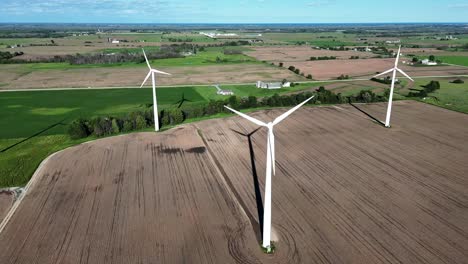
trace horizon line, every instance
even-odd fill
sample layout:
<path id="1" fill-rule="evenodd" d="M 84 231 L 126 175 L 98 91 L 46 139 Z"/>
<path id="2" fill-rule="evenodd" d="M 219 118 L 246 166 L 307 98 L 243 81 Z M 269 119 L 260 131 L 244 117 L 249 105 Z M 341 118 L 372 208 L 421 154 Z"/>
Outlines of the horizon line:
<path id="1" fill-rule="evenodd" d="M 468 24 L 468 21 L 464 22 L 449 22 L 451 21 L 443 22 L 409 22 L 411 21 L 405 22 L 60 22 L 0 22 L 0 24 L 112 24 L 131 25 L 137 24 L 160 25 L 174 24 L 199 25 L 201 24 L 206 25 L 214 24 L 215 25 L 220 24 L 247 25 L 251 24 L 258 25 L 270 25 L 274 24 L 281 25 L 289 25 L 293 24 L 300 25 L 328 24 Z"/>

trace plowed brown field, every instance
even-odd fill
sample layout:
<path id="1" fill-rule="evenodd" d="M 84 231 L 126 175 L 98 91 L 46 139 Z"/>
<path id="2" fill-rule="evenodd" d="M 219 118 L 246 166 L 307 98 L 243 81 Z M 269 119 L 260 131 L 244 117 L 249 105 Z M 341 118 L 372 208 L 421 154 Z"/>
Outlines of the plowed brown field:
<path id="1" fill-rule="evenodd" d="M 468 176 L 468 115 L 414 102 L 401 101 L 395 103 L 391 129 L 386 129 L 370 120 L 366 115 L 351 106 L 303 108 L 275 127 L 277 154 L 277 172 L 273 179 L 272 215 L 274 235 L 278 251 L 272 256 L 265 256 L 259 249 L 259 211 L 257 205 L 263 195 L 266 143 L 266 129 L 260 129 L 249 138 L 245 135 L 258 128 L 238 117 L 204 121 L 158 134 L 149 133 L 133 134 L 100 140 L 68 149 L 52 157 L 38 174 L 37 180 L 0 236 L 0 263 L 412 263 L 468 263 Z M 368 114 L 384 119 L 385 104 L 357 105 Z M 270 121 L 285 110 L 277 109 L 251 114 L 261 120 Z"/>

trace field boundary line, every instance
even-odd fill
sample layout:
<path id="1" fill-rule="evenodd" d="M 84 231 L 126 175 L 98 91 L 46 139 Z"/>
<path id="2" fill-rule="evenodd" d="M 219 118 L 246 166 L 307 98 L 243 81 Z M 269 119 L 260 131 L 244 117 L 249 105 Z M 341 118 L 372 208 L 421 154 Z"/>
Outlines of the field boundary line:
<path id="1" fill-rule="evenodd" d="M 198 136 L 201 138 L 204 145 L 208 152 L 208 156 L 210 160 L 213 164 L 226 188 L 230 193 L 234 199 L 233 199 L 238 205 L 241 211 L 249 221 L 253 230 L 256 235 L 260 235 L 256 231 L 257 229 L 256 226 L 260 227 L 260 223 L 256 221 L 254 216 L 249 212 L 248 208 L 242 199 L 240 195 L 235 189 L 227 174 L 224 170 L 221 164 L 214 155 L 213 151 L 212 151 L 204 137 L 201 130 L 196 124 L 192 125 L 196 128 Z M 260 236 L 255 238 L 260 239 Z M 260 232 L 262 230 L 258 230 Z"/>

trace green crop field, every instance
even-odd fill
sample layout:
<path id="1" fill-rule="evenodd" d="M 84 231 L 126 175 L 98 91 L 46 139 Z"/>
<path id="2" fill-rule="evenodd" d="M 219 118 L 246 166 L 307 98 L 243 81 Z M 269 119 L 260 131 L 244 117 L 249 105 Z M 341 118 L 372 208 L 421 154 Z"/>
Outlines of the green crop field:
<path id="1" fill-rule="evenodd" d="M 464 66 L 467 66 L 468 68 L 468 56 L 437 56 L 436 58 L 441 60 L 442 62 L 452 64 Z"/>
<path id="2" fill-rule="evenodd" d="M 328 32 L 326 33 L 267 33 L 263 34 L 262 38 L 268 40 L 274 41 L 278 41 L 292 43 L 301 42 L 299 41 L 307 42 L 311 45 L 320 46 L 351 46 L 356 45 L 355 40 L 355 34 L 345 34 L 341 32 Z"/>

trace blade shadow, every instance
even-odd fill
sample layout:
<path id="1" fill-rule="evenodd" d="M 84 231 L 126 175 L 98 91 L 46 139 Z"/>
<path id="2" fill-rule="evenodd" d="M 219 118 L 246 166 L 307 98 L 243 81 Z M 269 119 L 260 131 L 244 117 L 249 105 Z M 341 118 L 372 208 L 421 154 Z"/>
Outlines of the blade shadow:
<path id="1" fill-rule="evenodd" d="M 254 189 L 256 201 L 258 218 L 258 230 L 256 230 L 258 237 L 261 242 L 263 235 L 263 211 L 264 213 L 263 201 L 260 188 L 258 177 L 255 160 L 255 155 L 252 142 L 252 136 L 262 127 L 259 127 L 253 131 L 248 134 L 245 134 L 241 132 L 231 129 L 234 132 L 240 135 L 248 138 L 248 141 L 250 156 L 252 175 Z"/>
<path id="2" fill-rule="evenodd" d="M 1 150 L 0 149 L 0 153 L 6 152 L 7 151 L 12 148 L 16 147 L 16 146 L 25 142 L 33 138 L 38 136 L 43 133 L 59 125 L 66 125 L 62 123 L 65 119 L 64 119 L 60 121 L 54 124 L 53 124 L 46 128 L 16 143 L 5 148 Z"/>
<path id="3" fill-rule="evenodd" d="M 351 102 L 350 98 L 348 98 L 349 104 L 356 109 L 370 118 L 375 122 L 380 125 L 384 127 L 385 127 L 385 123 L 381 121 L 375 117 L 368 113 L 363 110 Z"/>
<path id="4" fill-rule="evenodd" d="M 185 99 L 185 97 L 184 93 L 182 93 L 182 97 L 181 100 L 178 101 L 174 104 L 178 104 L 178 107 L 176 108 L 180 108 L 183 104 L 185 102 L 192 102 L 191 100 L 187 99 Z"/>

